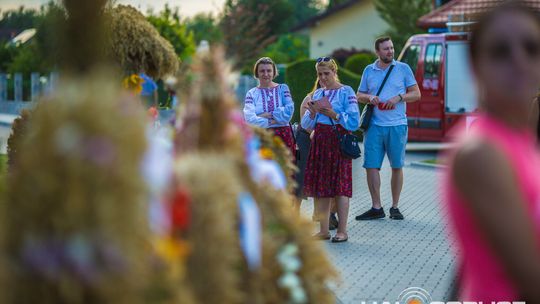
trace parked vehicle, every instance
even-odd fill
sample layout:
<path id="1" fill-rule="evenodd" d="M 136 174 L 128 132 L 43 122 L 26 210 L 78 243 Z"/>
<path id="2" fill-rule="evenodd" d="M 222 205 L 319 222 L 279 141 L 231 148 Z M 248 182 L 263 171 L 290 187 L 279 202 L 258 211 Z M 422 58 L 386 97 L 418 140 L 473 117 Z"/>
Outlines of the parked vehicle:
<path id="1" fill-rule="evenodd" d="M 464 117 L 473 116 L 477 108 L 477 94 L 474 80 L 469 62 L 468 49 L 470 34 L 465 32 L 451 33 L 427 34 L 413 35 L 406 44 L 398 60 L 409 64 L 414 73 L 422 94 L 421 100 L 414 103 L 407 104 L 407 111 L 409 130 L 409 140 L 418 141 L 442 141 L 447 139 L 450 130 Z"/>

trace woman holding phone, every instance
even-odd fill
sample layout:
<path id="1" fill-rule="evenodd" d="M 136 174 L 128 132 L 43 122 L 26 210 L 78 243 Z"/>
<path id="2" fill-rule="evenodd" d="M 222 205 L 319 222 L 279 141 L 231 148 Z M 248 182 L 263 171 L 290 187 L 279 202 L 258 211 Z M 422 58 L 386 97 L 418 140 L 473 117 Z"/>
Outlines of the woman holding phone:
<path id="1" fill-rule="evenodd" d="M 457 252 L 460 265 L 460 291 L 459 300 L 489 303 L 504 301 L 523 301 L 529 303 L 540 303 L 540 174 L 540 155 L 528 119 L 531 101 L 535 97 L 540 79 L 540 21 L 536 13 L 521 2 L 515 1 L 501 6 L 481 17 L 472 32 L 469 52 L 476 81 L 482 93 L 480 101 L 482 112 L 468 132 L 460 135 L 456 148 L 450 153 L 443 186 L 450 224 L 458 245 Z"/>
<path id="2" fill-rule="evenodd" d="M 259 85 L 249 90 L 246 95 L 243 112 L 246 122 L 255 126 L 267 129 L 272 130 L 276 136 L 279 136 L 290 150 L 293 157 L 295 157 L 296 149 L 290 121 L 294 112 L 294 105 L 289 88 L 286 84 L 278 84 L 273 81 L 278 76 L 277 67 L 270 57 L 263 57 L 256 61 L 253 70 L 253 75 L 259 81 Z"/>
<path id="3" fill-rule="evenodd" d="M 304 193 L 304 186 L 305 172 L 311 144 L 311 138 L 314 130 L 305 130 L 300 124 L 296 130 L 296 139 L 298 150 L 298 154 L 297 164 L 298 170 L 296 174 L 297 189 L 296 192 L 297 203 L 295 207 L 298 213 L 300 209 L 302 200 L 307 197 Z M 315 91 L 322 87 L 317 79 L 312 90 L 304 99 L 300 107 L 300 118 L 302 118 L 305 113 L 309 108 L 309 102 L 311 102 Z M 338 221 L 336 216 L 337 210 L 332 198 L 331 207 L 331 212 L 329 220 L 329 230 L 335 230 L 338 226 Z M 318 221 L 316 211 L 314 208 L 312 218 L 314 221 Z"/>
<path id="4" fill-rule="evenodd" d="M 335 243 L 348 241 L 347 226 L 347 221 L 349 209 L 349 199 L 352 195 L 352 160 L 344 157 L 341 153 L 338 136 L 358 129 L 360 115 L 355 93 L 351 87 L 340 83 L 337 75 L 338 67 L 335 61 L 327 56 L 318 59 L 315 67 L 321 88 L 314 91 L 312 99 L 308 104 L 308 108 L 302 118 L 301 124 L 304 129 L 314 130 L 314 136 L 311 144 L 304 182 L 304 195 L 314 197 L 320 224 L 320 232 L 315 235 L 316 239 L 327 240 L 331 239 Z M 333 197 L 337 205 L 339 223 L 336 235 L 332 239 L 329 232 L 330 201 Z"/>

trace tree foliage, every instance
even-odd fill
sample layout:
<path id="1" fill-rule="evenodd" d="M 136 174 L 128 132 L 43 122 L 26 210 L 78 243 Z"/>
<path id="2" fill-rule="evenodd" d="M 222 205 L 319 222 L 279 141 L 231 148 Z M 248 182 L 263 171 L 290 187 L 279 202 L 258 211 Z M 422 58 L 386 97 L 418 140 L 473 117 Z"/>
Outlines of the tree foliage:
<path id="1" fill-rule="evenodd" d="M 0 42 L 0 71 L 5 72 L 21 72 L 27 74 L 34 72 L 46 73 L 51 71 L 56 65 L 60 56 L 58 52 L 60 35 L 57 30 L 60 22 L 64 22 L 65 12 L 61 6 L 55 3 L 51 2 L 37 10 L 20 8 L 18 10 L 2 12 L 3 18 L 8 18 L 0 20 L 0 29 L 13 29 L 22 30 L 33 27 L 37 30 L 36 35 L 29 41 L 23 45 L 15 46 Z"/>
<path id="2" fill-rule="evenodd" d="M 273 13 L 271 7 L 267 4 L 249 0 L 227 0 L 221 20 L 220 25 L 223 32 L 227 58 L 234 60 L 234 68 L 238 70 L 242 69 L 265 49 L 275 38 L 273 31 L 275 31 L 268 25 L 273 17 Z"/>
<path id="3" fill-rule="evenodd" d="M 185 60 L 189 58 L 194 54 L 196 46 L 193 34 L 188 29 L 185 23 L 182 22 L 178 9 L 178 8 L 171 9 L 167 4 L 165 8 L 157 14 L 150 13 L 146 19 L 156 28 L 160 35 L 169 41 L 173 46 L 175 51 L 182 60 Z"/>
<path id="4" fill-rule="evenodd" d="M 384 34 L 391 36 L 397 53 L 399 53 L 405 44 L 408 38 L 412 35 L 422 32 L 422 29 L 418 28 L 416 24 L 418 19 L 430 11 L 432 3 L 432 0 L 375 0 L 375 5 L 378 12 L 382 19 L 386 21 L 390 25 L 390 29 Z"/>
<path id="5" fill-rule="evenodd" d="M 284 61 L 290 61 L 295 54 L 288 55 L 281 53 L 279 49 L 291 49 L 286 45 L 293 44 L 303 45 L 302 41 L 290 38 L 294 37 L 287 34 L 292 27 L 312 17 L 318 13 L 322 5 L 320 0 L 300 0 L 296 1 L 276 0 L 227 0 L 222 14 L 220 23 L 228 56 L 236 60 L 236 68 L 240 69 L 244 67 L 266 51 L 278 55 Z M 275 46 L 268 46 L 275 42 Z"/>
<path id="6" fill-rule="evenodd" d="M 343 4 L 350 1 L 351 0 L 329 0 L 327 7 L 327 9 L 331 9 L 335 7 Z"/>
<path id="7" fill-rule="evenodd" d="M 270 57 L 277 63 L 290 63 L 294 61 L 301 60 L 309 58 L 309 39 L 306 35 L 292 34 L 284 34 L 279 37 L 277 41 L 268 46 L 265 51 L 264 55 Z"/>
<path id="8" fill-rule="evenodd" d="M 0 29 L 7 29 L 22 30 L 35 27 L 39 12 L 34 9 L 25 8 L 24 6 L 20 6 L 17 10 L 9 10 L 1 12 L 0 25 Z"/>
<path id="9" fill-rule="evenodd" d="M 290 1 L 293 8 L 292 20 L 291 21 L 292 26 L 296 26 L 320 13 L 324 8 L 324 3 L 320 0 L 296 0 L 294 1 Z"/>
<path id="10" fill-rule="evenodd" d="M 200 13 L 186 20 L 186 27 L 188 31 L 192 33 L 195 41 L 197 45 L 203 40 L 205 40 L 212 44 L 221 42 L 223 38 L 223 34 L 219 26 L 219 20 L 213 15 L 209 13 Z"/>

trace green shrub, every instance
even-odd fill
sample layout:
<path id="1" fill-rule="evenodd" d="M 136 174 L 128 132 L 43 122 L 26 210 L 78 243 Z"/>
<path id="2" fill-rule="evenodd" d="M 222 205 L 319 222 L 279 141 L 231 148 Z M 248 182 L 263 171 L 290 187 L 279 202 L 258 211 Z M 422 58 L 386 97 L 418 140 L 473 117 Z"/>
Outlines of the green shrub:
<path id="1" fill-rule="evenodd" d="M 295 105 L 295 112 L 291 122 L 299 122 L 300 105 L 305 97 L 312 89 L 316 79 L 315 60 L 301 60 L 289 65 L 286 70 L 285 83 L 289 86 Z M 338 72 L 341 83 L 351 86 L 355 92 L 359 85 L 360 80 L 360 76 L 341 67 Z"/>
<path id="2" fill-rule="evenodd" d="M 366 66 L 372 63 L 376 60 L 376 56 L 374 54 L 368 53 L 359 53 L 361 54 L 356 54 L 348 58 L 345 63 L 345 68 L 357 74 L 361 75 Z"/>

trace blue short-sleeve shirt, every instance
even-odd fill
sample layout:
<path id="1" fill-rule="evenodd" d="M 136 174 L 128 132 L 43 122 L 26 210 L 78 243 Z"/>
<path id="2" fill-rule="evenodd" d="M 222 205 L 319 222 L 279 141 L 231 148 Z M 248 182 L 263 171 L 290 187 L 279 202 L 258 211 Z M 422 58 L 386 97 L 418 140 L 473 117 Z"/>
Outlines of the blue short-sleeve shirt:
<path id="1" fill-rule="evenodd" d="M 143 79 L 142 87 L 141 96 L 153 96 L 154 92 L 158 89 L 158 86 L 154 80 L 142 72 L 139 76 Z"/>
<path id="2" fill-rule="evenodd" d="M 411 68 L 405 63 L 394 60 L 391 65 L 395 66 L 386 83 L 379 97 L 382 103 L 400 94 L 404 95 L 409 87 L 416 85 L 417 83 Z M 372 123 L 379 126 L 390 126 L 407 125 L 406 106 L 406 102 L 400 102 L 391 110 L 381 110 L 375 107 Z M 367 66 L 364 70 L 358 92 L 366 93 L 372 95 L 376 94 L 390 66 L 383 70 L 377 65 L 378 60 Z"/>

